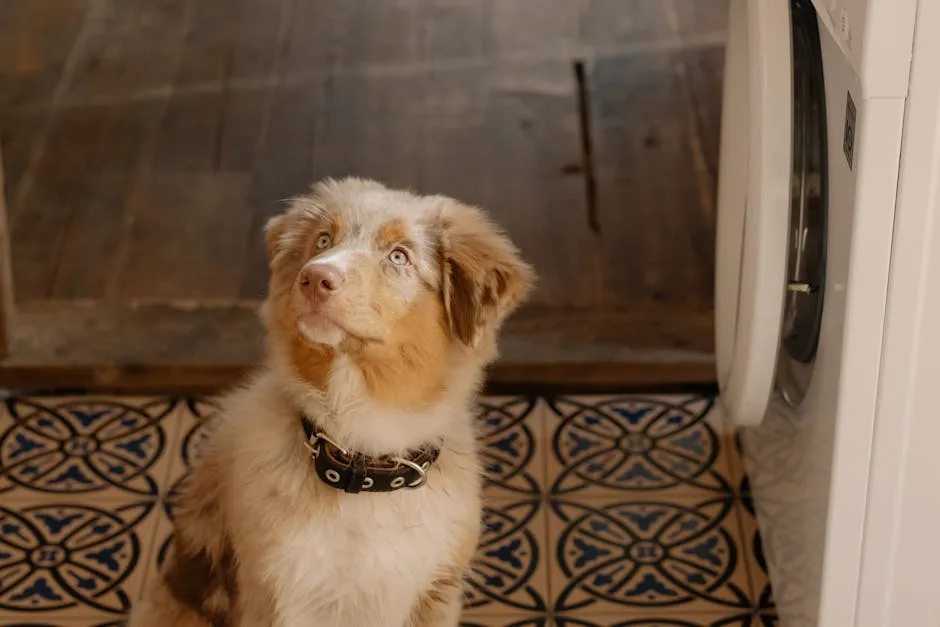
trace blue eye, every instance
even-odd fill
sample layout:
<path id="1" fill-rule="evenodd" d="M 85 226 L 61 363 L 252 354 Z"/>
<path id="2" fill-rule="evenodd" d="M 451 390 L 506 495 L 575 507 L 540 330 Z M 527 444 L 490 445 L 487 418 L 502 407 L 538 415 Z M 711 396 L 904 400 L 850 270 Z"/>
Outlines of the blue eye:
<path id="1" fill-rule="evenodd" d="M 323 233 L 318 238 L 316 244 L 318 250 L 323 250 L 329 247 L 332 242 L 332 238 L 329 234 Z"/>
<path id="2" fill-rule="evenodd" d="M 404 250 L 400 248 L 396 248 L 390 252 L 388 258 L 393 264 L 401 266 L 408 265 L 410 262 L 409 258 L 407 254 Z"/>

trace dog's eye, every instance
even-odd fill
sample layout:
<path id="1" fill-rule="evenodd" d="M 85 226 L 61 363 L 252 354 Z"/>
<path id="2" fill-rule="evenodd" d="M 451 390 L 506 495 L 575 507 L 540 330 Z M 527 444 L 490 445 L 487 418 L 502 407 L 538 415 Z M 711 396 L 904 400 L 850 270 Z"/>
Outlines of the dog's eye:
<path id="1" fill-rule="evenodd" d="M 318 238 L 316 244 L 318 250 L 323 250 L 330 246 L 332 242 L 332 238 L 329 234 L 323 233 Z"/>
<path id="2" fill-rule="evenodd" d="M 396 265 L 404 266 L 409 264 L 410 262 L 409 258 L 407 254 L 404 250 L 400 248 L 396 248 L 390 252 L 388 257 L 390 261 Z"/>

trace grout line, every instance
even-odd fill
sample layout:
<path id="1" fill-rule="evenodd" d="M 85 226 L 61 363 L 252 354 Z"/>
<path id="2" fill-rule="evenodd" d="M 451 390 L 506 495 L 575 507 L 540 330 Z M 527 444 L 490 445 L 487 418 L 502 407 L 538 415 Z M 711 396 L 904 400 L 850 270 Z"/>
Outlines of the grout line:
<path id="1" fill-rule="evenodd" d="M 538 416 L 540 441 L 536 444 L 541 446 L 542 451 L 540 460 L 542 467 L 542 479 L 544 483 L 542 486 L 541 505 L 544 515 L 542 534 L 542 557 L 545 561 L 546 575 L 546 617 L 550 619 L 554 616 L 554 595 L 555 585 L 553 581 L 553 566 L 555 562 L 555 548 L 551 541 L 551 518 L 553 514 L 550 504 L 549 479 L 550 456 L 552 453 L 550 445 L 554 432 L 551 428 L 550 417 L 551 409 L 543 396 L 536 397 Z"/>

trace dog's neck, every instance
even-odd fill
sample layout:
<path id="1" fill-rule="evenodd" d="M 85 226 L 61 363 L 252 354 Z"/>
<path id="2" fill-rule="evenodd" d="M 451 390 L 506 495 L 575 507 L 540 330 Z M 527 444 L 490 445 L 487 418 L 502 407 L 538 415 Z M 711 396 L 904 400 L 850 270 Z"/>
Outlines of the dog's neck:
<path id="1" fill-rule="evenodd" d="M 458 360 L 449 369 L 448 383 L 437 398 L 420 406 L 399 408 L 386 406 L 371 397 L 359 370 L 351 359 L 341 354 L 334 359 L 326 385 L 319 389 L 294 375 L 286 378 L 289 382 L 286 390 L 295 406 L 340 445 L 347 449 L 367 456 L 402 455 L 424 446 L 441 447 L 453 432 L 467 432 L 469 418 L 473 414 L 468 411 L 477 391 L 481 374 L 481 366 L 470 361 Z M 274 366 L 283 372 L 290 365 L 282 363 Z"/>

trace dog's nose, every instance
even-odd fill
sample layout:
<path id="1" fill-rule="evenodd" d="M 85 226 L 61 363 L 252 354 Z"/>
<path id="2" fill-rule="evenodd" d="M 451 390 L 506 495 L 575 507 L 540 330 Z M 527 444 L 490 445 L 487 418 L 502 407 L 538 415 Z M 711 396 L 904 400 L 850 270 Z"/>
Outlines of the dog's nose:
<path id="1" fill-rule="evenodd" d="M 300 273 L 299 280 L 301 291 L 308 297 L 316 297 L 322 300 L 328 298 L 341 289 L 345 281 L 345 275 L 340 269 L 333 265 L 322 263 L 312 263 L 304 267 Z"/>

